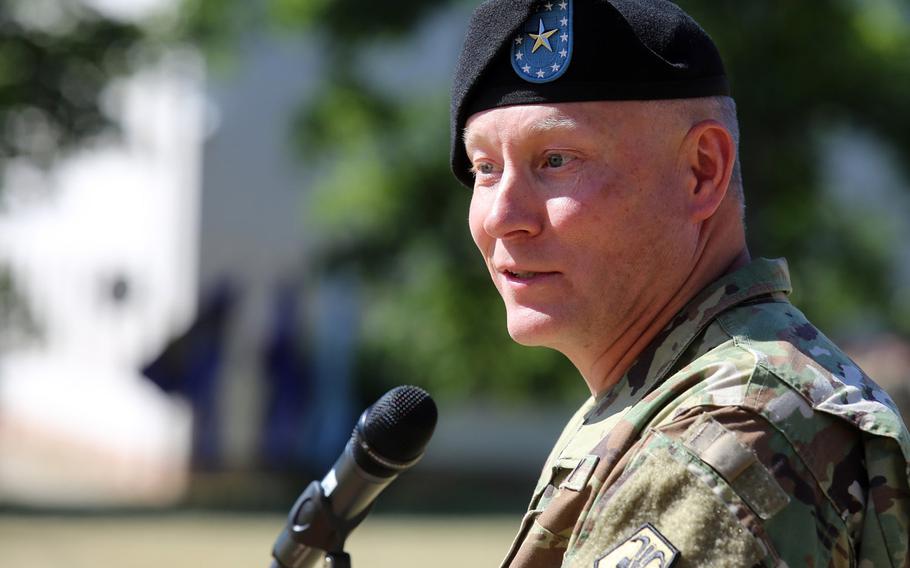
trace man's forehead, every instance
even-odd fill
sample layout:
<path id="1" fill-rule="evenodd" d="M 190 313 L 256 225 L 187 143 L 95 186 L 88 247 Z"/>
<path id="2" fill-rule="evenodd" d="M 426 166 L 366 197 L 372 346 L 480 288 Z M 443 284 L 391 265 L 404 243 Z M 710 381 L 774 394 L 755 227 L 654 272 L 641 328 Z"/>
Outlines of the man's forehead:
<path id="1" fill-rule="evenodd" d="M 464 141 L 467 148 L 500 136 L 506 134 L 523 138 L 538 136 L 555 131 L 564 131 L 575 132 L 583 129 L 586 122 L 580 115 L 585 114 L 585 109 L 577 108 L 577 105 L 559 104 L 547 105 L 520 105 L 500 107 L 479 112 L 469 117 L 464 132 Z"/>
<path id="2" fill-rule="evenodd" d="M 515 122 L 519 121 L 536 124 L 541 128 L 563 126 L 572 126 L 578 121 L 577 117 L 584 109 L 579 108 L 579 104 L 566 103 L 558 104 L 522 105 L 504 106 L 485 110 L 475 113 L 468 118 L 466 125 L 465 132 L 471 131 L 472 127 L 476 128 L 478 123 L 487 123 L 503 121 Z"/>
<path id="3" fill-rule="evenodd" d="M 469 148 L 486 137 L 488 128 L 495 135 L 506 129 L 523 137 L 530 137 L 562 131 L 584 135 L 596 135 L 619 129 L 636 115 L 648 115 L 653 119 L 657 103 L 652 101 L 587 101 L 578 102 L 532 105 L 516 105 L 493 108 L 476 113 L 469 117 L 463 135 L 465 146 Z"/>

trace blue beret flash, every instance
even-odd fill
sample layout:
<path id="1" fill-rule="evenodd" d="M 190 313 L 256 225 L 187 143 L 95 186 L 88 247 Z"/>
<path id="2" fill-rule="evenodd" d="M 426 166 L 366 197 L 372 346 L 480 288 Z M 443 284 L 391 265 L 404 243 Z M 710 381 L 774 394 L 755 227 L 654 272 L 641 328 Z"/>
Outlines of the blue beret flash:
<path id="1" fill-rule="evenodd" d="M 547 1 L 536 6 L 529 18 L 522 24 L 512 42 L 511 59 L 512 67 L 521 79 L 534 83 L 545 83 L 553 81 L 562 75 L 568 67 L 571 60 L 573 44 L 572 0 Z"/>

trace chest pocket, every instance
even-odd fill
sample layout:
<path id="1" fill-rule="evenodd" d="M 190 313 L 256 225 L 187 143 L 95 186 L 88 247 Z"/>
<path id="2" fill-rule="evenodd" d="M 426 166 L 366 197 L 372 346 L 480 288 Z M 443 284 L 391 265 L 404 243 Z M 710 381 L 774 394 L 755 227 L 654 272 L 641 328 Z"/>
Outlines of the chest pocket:
<path id="1" fill-rule="evenodd" d="M 529 509 L 522 521 L 521 527 L 502 566 L 530 568 L 559 566 L 564 552 L 567 548 L 579 516 L 590 494 L 589 485 L 599 461 L 598 457 L 589 454 L 621 417 L 619 413 L 588 421 L 589 415 L 596 401 L 592 400 L 582 407 L 563 432 L 538 480 Z"/>
<path id="2" fill-rule="evenodd" d="M 532 501 L 532 506 L 523 519 L 521 529 L 503 566 L 531 568 L 559 566 L 566 551 L 580 510 L 587 500 L 588 493 L 585 489 L 598 461 L 597 456 L 587 455 L 580 459 L 563 458 L 556 461 L 552 468 L 542 476 Z"/>

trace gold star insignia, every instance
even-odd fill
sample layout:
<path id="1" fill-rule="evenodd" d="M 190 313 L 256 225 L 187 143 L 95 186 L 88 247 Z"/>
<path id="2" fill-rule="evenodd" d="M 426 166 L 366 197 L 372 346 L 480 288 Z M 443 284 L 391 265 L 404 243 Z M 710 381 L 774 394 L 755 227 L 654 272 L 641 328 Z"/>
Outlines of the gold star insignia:
<path id="1" fill-rule="evenodd" d="M 530 37 L 536 41 L 532 49 L 532 53 L 533 53 L 542 46 L 550 51 L 553 51 L 548 39 L 559 30 L 555 29 L 546 32 L 542 18 L 539 21 L 539 30 L 537 34 L 529 33 Z"/>

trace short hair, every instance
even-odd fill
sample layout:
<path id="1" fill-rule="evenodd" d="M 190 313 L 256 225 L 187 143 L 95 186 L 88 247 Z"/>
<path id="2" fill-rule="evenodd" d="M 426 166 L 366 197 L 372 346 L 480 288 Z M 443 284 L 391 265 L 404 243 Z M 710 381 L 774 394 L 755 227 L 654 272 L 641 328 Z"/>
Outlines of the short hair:
<path id="1" fill-rule="evenodd" d="M 728 96 L 714 96 L 690 99 L 677 99 L 656 101 L 657 104 L 666 109 L 681 113 L 694 123 L 702 120 L 713 119 L 721 123 L 730 133 L 735 145 L 735 160 L 730 182 L 730 190 L 740 206 L 741 214 L 744 214 L 745 204 L 740 153 L 740 130 L 735 100 Z"/>
<path id="2" fill-rule="evenodd" d="M 738 200 L 742 209 L 745 207 L 745 203 L 740 152 L 740 128 L 738 119 L 736 102 L 732 97 L 726 96 L 712 97 L 709 99 L 715 108 L 717 113 L 717 120 L 727 128 L 733 138 L 736 154 L 730 182 L 734 197 Z"/>

